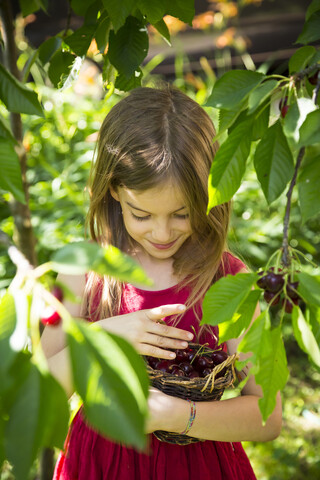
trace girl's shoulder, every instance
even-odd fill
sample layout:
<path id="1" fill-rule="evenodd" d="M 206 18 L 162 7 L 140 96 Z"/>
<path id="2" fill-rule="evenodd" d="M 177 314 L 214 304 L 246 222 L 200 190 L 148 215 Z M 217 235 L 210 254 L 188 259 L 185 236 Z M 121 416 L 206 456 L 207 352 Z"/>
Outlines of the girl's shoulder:
<path id="1" fill-rule="evenodd" d="M 220 269 L 222 277 L 223 276 L 225 276 L 229 274 L 234 275 L 240 272 L 241 271 L 248 271 L 248 267 L 238 258 L 230 252 L 225 251 L 223 255 L 221 264 Z"/>

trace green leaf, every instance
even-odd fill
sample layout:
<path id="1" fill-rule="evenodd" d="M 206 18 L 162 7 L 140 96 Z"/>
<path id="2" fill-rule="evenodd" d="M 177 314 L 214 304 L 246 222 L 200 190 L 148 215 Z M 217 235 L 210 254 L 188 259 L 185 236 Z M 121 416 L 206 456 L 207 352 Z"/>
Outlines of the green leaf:
<path id="1" fill-rule="evenodd" d="M 15 477 L 18 480 L 25 480 L 28 476 L 29 471 L 36 457 L 37 452 L 41 444 L 41 435 L 39 432 L 40 425 L 39 418 L 41 384 L 41 377 L 37 368 L 31 364 L 31 368 L 26 379 L 21 385 L 11 409 L 9 413 L 9 420 L 6 425 L 6 442 L 5 446 L 9 462 L 13 464 Z"/>
<path id="2" fill-rule="evenodd" d="M 316 51 L 315 47 L 308 45 L 309 46 L 304 46 L 299 48 L 292 56 L 289 61 L 289 74 L 292 75 L 292 74 L 304 69 L 308 64 L 309 60 L 313 57 L 316 52 Z"/>
<path id="3" fill-rule="evenodd" d="M 9 124 L 6 119 L 1 116 L 0 117 L 0 136 L 1 140 L 4 139 L 8 140 L 12 143 L 18 144 L 17 143 L 17 142 L 15 138 L 14 138 Z"/>
<path id="4" fill-rule="evenodd" d="M 0 138 L 0 168 L 1 172 L 0 181 L 0 188 L 6 191 L 11 192 L 14 197 L 20 202 L 24 204 L 26 203 L 22 182 L 20 164 L 18 156 L 15 150 L 13 145 L 10 141 Z"/>
<path id="5" fill-rule="evenodd" d="M 245 171 L 247 159 L 249 155 L 251 142 L 250 130 L 251 122 L 242 122 L 233 130 L 227 139 L 220 147 L 213 161 L 210 172 L 208 182 L 208 191 L 209 195 L 208 208 L 208 212 L 215 206 L 221 204 L 230 200 L 233 195 L 239 188 Z"/>
<path id="6" fill-rule="evenodd" d="M 270 355 L 272 351 L 272 347 L 271 343 L 269 326 L 270 320 L 267 311 L 263 311 L 255 320 L 253 324 L 243 338 L 240 343 L 238 347 L 238 352 L 251 353 L 253 354 L 250 358 L 250 362 L 251 362 L 259 368 L 259 364 L 261 355 L 266 356 Z"/>
<path id="7" fill-rule="evenodd" d="M 307 98 L 300 98 L 290 106 L 288 111 L 284 119 L 283 124 L 283 130 L 287 138 L 293 140 L 296 144 L 300 143 L 300 134 L 301 136 L 300 128 L 305 121 L 309 113 L 314 111 L 317 107 L 311 99 Z"/>
<path id="8" fill-rule="evenodd" d="M 269 204 L 279 197 L 286 187 L 293 174 L 294 169 L 292 153 L 288 145 L 287 139 L 283 133 L 280 121 L 271 126 L 261 140 L 256 149 L 254 157 L 254 164 L 258 179 L 262 187 L 266 199 Z"/>
<path id="9" fill-rule="evenodd" d="M 258 275 L 254 273 L 239 273 L 236 275 L 228 275 L 220 279 L 212 285 L 205 295 L 203 305 L 203 316 L 201 324 L 217 325 L 224 322 L 230 321 L 238 311 L 244 301 L 248 296 L 254 283 L 257 279 Z"/>
<path id="10" fill-rule="evenodd" d="M 314 13 L 319 10 L 320 10 L 320 0 L 313 0 L 310 5 L 309 5 L 307 10 L 305 19 L 308 20 L 311 16 Z"/>
<path id="11" fill-rule="evenodd" d="M 127 91 L 128 91 L 134 88 L 141 86 L 141 82 L 143 74 L 140 68 L 138 68 L 129 79 L 123 74 L 121 73 L 117 75 L 116 79 L 115 86 L 118 90 Z"/>
<path id="12" fill-rule="evenodd" d="M 147 30 L 144 24 L 134 17 L 128 17 L 124 26 L 119 29 L 117 33 L 114 33 L 111 29 L 109 36 L 109 45 L 108 56 L 110 61 L 119 72 L 121 74 L 123 74 L 129 79 L 138 68 L 148 53 L 148 35 Z"/>
<path id="13" fill-rule="evenodd" d="M 234 70 L 225 73 L 223 76 L 218 79 L 214 86 L 211 94 L 206 103 L 206 106 L 211 106 L 211 107 L 227 109 L 228 110 L 233 109 L 249 96 L 251 91 L 259 85 L 265 77 L 263 74 L 257 72 L 242 70 Z"/>
<path id="14" fill-rule="evenodd" d="M 309 305 L 305 312 L 306 321 L 307 321 L 311 329 L 317 343 L 317 345 L 320 345 L 320 307 L 318 307 L 314 305 Z"/>
<path id="15" fill-rule="evenodd" d="M 270 109 L 270 104 L 266 105 L 262 104 L 253 116 L 252 139 L 252 141 L 256 141 L 261 139 L 265 134 L 267 130 L 269 125 Z"/>
<path id="16" fill-rule="evenodd" d="M 47 10 L 48 6 L 48 0 L 19 0 L 19 2 L 21 10 L 23 17 L 25 17 L 41 9 L 45 11 Z"/>
<path id="17" fill-rule="evenodd" d="M 302 312 L 298 306 L 294 306 L 292 313 L 292 321 L 294 334 L 298 344 L 301 349 L 306 353 L 307 353 L 310 359 L 316 366 L 320 367 L 320 351 L 319 346 L 308 323 L 304 317 Z"/>
<path id="18" fill-rule="evenodd" d="M 92 6 L 96 1 L 97 0 L 71 0 L 71 6 L 74 12 L 78 15 L 82 17 L 84 17 L 86 13 Z"/>
<path id="19" fill-rule="evenodd" d="M 64 41 L 71 49 L 77 56 L 85 56 L 87 52 L 95 33 L 96 29 L 96 25 L 90 25 L 85 25 L 76 30 L 75 32 L 64 39 Z"/>
<path id="20" fill-rule="evenodd" d="M 305 272 L 301 272 L 296 274 L 299 282 L 298 289 L 297 289 L 299 294 L 307 304 L 311 304 L 315 305 L 320 306 L 320 275 L 313 275 L 313 276 Z"/>
<path id="21" fill-rule="evenodd" d="M 264 421 L 266 421 L 275 408 L 276 402 L 276 394 L 283 389 L 287 382 L 289 376 L 289 372 L 287 366 L 287 360 L 281 333 L 281 328 L 280 326 L 268 332 L 270 339 L 269 343 L 272 347 L 271 354 L 267 355 L 261 355 L 259 372 L 255 375 L 256 382 L 262 387 L 263 393 L 263 397 L 259 399 L 259 407 Z"/>
<path id="22" fill-rule="evenodd" d="M 76 58 L 72 53 L 65 51 L 59 50 L 51 57 L 50 65 L 48 70 L 48 74 L 51 81 L 56 88 L 59 88 L 59 85 L 63 76 L 69 75 L 71 69 Z"/>
<path id="23" fill-rule="evenodd" d="M 60 49 L 62 43 L 62 39 L 60 37 L 54 36 L 42 43 L 38 49 L 38 57 L 42 64 L 44 65 L 49 62 L 52 57 L 56 51 Z"/>
<path id="24" fill-rule="evenodd" d="M 271 80 L 265 82 L 261 84 L 250 93 L 248 101 L 248 105 L 249 109 L 248 113 L 250 114 L 257 110 L 257 109 L 266 99 L 270 97 L 279 84 L 279 82 L 271 79 Z"/>
<path id="25" fill-rule="evenodd" d="M 319 213 L 320 213 L 320 198 L 319 194 L 320 176 L 320 155 L 309 164 L 302 169 L 301 170 L 298 177 L 298 185 L 299 201 L 302 219 L 303 223 L 304 223 L 310 218 Z"/>
<path id="26" fill-rule="evenodd" d="M 182 21 L 192 26 L 192 21 L 195 14 L 195 4 L 194 0 L 163 0 L 165 7 L 166 14 L 179 18 Z"/>
<path id="27" fill-rule="evenodd" d="M 162 36 L 167 42 L 171 47 L 171 42 L 170 33 L 168 28 L 164 20 L 162 19 L 157 22 L 152 24 L 156 29 Z"/>
<path id="28" fill-rule="evenodd" d="M 72 321 L 67 323 L 65 327 L 70 351 L 74 384 L 84 403 L 85 413 L 90 424 L 107 437 L 142 449 L 145 445 L 145 436 L 143 430 L 145 417 L 147 413 L 148 378 L 143 360 L 134 350 L 132 346 L 123 339 L 114 335 L 109 334 L 97 325 L 89 325 L 82 321 Z"/>
<path id="29" fill-rule="evenodd" d="M 95 33 L 95 38 L 97 45 L 98 48 L 101 53 L 105 53 L 104 52 L 108 43 L 110 29 L 111 23 L 110 19 L 105 13 L 99 18 L 99 22 Z"/>
<path id="30" fill-rule="evenodd" d="M 64 390 L 58 382 L 49 374 L 43 374 L 41 385 L 41 397 L 39 417 L 44 419 L 43 424 L 42 445 L 46 447 L 54 447 L 63 449 L 64 444 L 68 429 L 69 419 L 69 408 L 68 399 Z"/>
<path id="31" fill-rule="evenodd" d="M 219 323 L 219 341 L 222 343 L 233 338 L 237 338 L 242 335 L 249 326 L 254 314 L 257 303 L 262 293 L 258 290 L 252 290 L 243 302 L 238 309 L 236 314 L 234 314 L 231 320 L 223 323 Z"/>
<path id="32" fill-rule="evenodd" d="M 163 0 L 153 0 L 151 3 L 150 0 L 138 0 L 136 3 L 141 12 L 147 19 L 151 24 L 154 24 L 161 21 L 166 12 L 166 6 Z"/>
<path id="33" fill-rule="evenodd" d="M 16 315 L 14 299 L 10 293 L 6 293 L 0 300 L 0 380 L 0 390 L 5 387 L 5 378 L 6 378 L 8 369 L 12 363 L 15 357 L 16 353 L 10 347 L 9 340 L 15 329 L 16 323 Z"/>
<path id="34" fill-rule="evenodd" d="M 126 23 L 127 17 L 129 17 L 135 7 L 137 2 L 134 0 L 101 0 L 104 6 L 110 17 L 115 33 Z"/>
<path id="35" fill-rule="evenodd" d="M 300 128 L 300 133 L 299 146 L 309 146 L 320 142 L 320 110 L 318 109 L 313 111 L 307 115 L 305 120 Z"/>
<path id="36" fill-rule="evenodd" d="M 244 101 L 244 102 L 236 107 L 237 108 L 225 110 L 226 109 L 219 109 L 218 115 L 219 127 L 218 138 L 224 132 L 232 126 L 243 112 L 245 109 L 247 105 L 247 101 Z"/>
<path id="37" fill-rule="evenodd" d="M 36 93 L 28 88 L 20 82 L 8 71 L 0 63 L 0 98 L 10 112 L 19 113 L 24 113 L 44 117 L 44 114 Z"/>
<path id="38" fill-rule="evenodd" d="M 52 257 L 52 269 L 57 272 L 62 273 L 68 273 L 74 275 L 80 275 L 92 270 L 101 275 L 108 275 L 113 276 L 123 281 L 150 285 L 150 281 L 139 265 L 128 256 L 115 247 L 111 246 L 104 248 L 95 243 L 85 242 L 76 242 L 65 246 L 56 252 Z"/>
<path id="39" fill-rule="evenodd" d="M 315 42 L 320 39 L 320 11 L 318 10 L 312 14 L 304 24 L 302 31 L 297 40 L 296 43 L 300 43 L 305 45 L 309 43 Z"/>

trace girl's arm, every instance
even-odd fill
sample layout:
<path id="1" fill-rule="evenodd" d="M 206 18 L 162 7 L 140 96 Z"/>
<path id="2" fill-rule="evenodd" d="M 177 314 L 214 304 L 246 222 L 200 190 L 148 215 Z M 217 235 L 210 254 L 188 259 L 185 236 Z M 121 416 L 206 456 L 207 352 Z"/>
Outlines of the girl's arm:
<path id="1" fill-rule="evenodd" d="M 268 441 L 274 439 L 280 434 L 282 422 L 281 396 L 278 392 L 275 409 L 264 425 L 262 419 L 258 403 L 259 399 L 262 395 L 261 387 L 255 383 L 254 376 L 250 376 L 242 392 L 241 396 L 221 401 L 201 402 L 196 402 L 196 417 L 188 435 L 202 439 L 231 442 L 244 441 Z M 190 404 L 184 400 L 166 395 L 156 389 L 151 389 L 149 400 L 150 414 L 147 426 L 147 432 L 162 430 L 180 433 L 186 428 L 190 413 Z M 242 337 L 227 342 L 229 354 L 235 353 Z M 257 307 L 252 323 L 259 314 L 259 308 Z M 246 355 L 240 354 L 240 360 L 247 358 L 251 355 Z"/>

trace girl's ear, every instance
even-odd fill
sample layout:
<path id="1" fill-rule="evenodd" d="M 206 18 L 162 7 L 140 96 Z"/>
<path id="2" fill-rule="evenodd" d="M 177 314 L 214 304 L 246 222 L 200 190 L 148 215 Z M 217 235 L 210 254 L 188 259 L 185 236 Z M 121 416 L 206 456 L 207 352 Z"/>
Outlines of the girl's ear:
<path id="1" fill-rule="evenodd" d="M 110 193 L 113 198 L 117 201 L 119 201 L 119 196 L 116 190 L 111 186 L 110 187 Z"/>

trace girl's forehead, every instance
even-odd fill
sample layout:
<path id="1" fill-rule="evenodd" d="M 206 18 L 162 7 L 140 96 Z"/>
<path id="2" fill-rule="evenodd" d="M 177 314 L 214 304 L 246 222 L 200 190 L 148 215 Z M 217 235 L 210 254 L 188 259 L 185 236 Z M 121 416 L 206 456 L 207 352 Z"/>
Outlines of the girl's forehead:
<path id="1" fill-rule="evenodd" d="M 119 193 L 123 198 L 123 200 L 131 203 L 138 207 L 148 206 L 156 206 L 158 209 L 165 205 L 173 210 L 186 206 L 186 203 L 183 195 L 178 185 L 173 181 L 168 181 L 157 186 L 143 191 L 133 190 L 123 187 L 121 188 Z"/>

